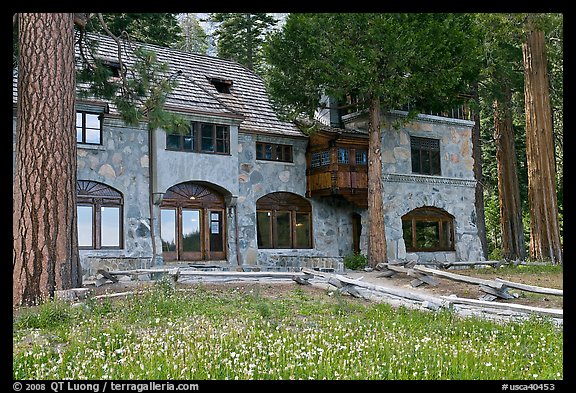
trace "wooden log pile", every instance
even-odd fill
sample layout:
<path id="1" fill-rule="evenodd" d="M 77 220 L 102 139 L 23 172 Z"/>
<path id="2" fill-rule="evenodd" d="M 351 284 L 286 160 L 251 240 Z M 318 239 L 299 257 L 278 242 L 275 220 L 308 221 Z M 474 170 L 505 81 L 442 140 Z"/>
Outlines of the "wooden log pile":
<path id="1" fill-rule="evenodd" d="M 304 267 L 301 272 L 311 275 L 320 276 L 328 280 L 328 284 L 333 285 L 339 292 L 371 300 L 384 301 L 392 304 L 416 307 L 421 309 L 438 310 L 444 308 L 453 310 L 463 315 L 479 315 L 485 317 L 491 317 L 496 319 L 506 317 L 524 317 L 534 314 L 553 318 L 558 324 L 563 322 L 563 309 L 542 308 L 516 304 L 461 298 L 454 295 L 437 297 L 406 290 L 400 288 L 377 285 L 336 274 L 318 272 Z M 393 271 L 404 272 L 397 269 Z"/>
<path id="2" fill-rule="evenodd" d="M 426 283 L 433 286 L 437 286 L 438 282 L 432 279 L 432 275 L 446 279 L 478 285 L 480 290 L 485 293 L 478 300 L 492 301 L 498 298 L 507 300 L 519 297 L 516 293 L 511 294 L 507 291 L 512 288 L 529 292 L 554 295 L 559 296 L 563 296 L 563 290 L 550 288 L 541 287 L 518 283 L 498 278 L 491 280 L 468 276 L 431 268 L 413 263 L 409 263 L 404 266 L 400 266 L 399 264 L 381 263 L 379 267 L 398 273 L 403 273 L 415 278 L 411 283 L 414 288 Z M 391 277 L 390 273 L 378 277 Z"/>

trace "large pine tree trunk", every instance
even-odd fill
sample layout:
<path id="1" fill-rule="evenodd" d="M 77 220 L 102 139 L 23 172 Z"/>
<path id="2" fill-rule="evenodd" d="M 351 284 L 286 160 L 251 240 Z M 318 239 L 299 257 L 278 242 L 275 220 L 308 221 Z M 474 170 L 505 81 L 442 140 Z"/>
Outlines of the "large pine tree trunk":
<path id="1" fill-rule="evenodd" d="M 482 152 L 480 132 L 480 115 L 478 110 L 476 110 L 473 117 L 475 124 L 472 131 L 472 156 L 474 161 L 473 170 L 476 181 L 475 190 L 475 201 L 476 225 L 482 248 L 483 256 L 486 260 L 488 257 L 488 249 L 486 233 L 486 227 L 484 201 L 483 177 L 482 166 Z M 479 103 L 479 99 L 476 86 L 474 90 L 474 99 L 478 105 Z"/>
<path id="2" fill-rule="evenodd" d="M 18 22 L 20 51 L 18 81 L 16 164 L 13 189 L 13 305 L 33 304 L 53 295 L 55 290 L 81 286 L 81 273 L 78 254 L 75 216 L 76 202 L 75 82 L 74 35 L 73 23 L 75 14 L 46 13 L 42 14 L 20 14 Z"/>
<path id="3" fill-rule="evenodd" d="M 382 148 L 381 133 L 381 118 L 380 99 L 377 97 L 372 97 L 370 101 L 369 118 L 369 140 L 368 163 L 368 219 L 369 223 L 368 234 L 368 266 L 374 267 L 381 262 L 387 262 L 387 249 L 385 232 L 383 198 L 382 169 L 381 146 Z"/>
<path id="4" fill-rule="evenodd" d="M 507 87 L 503 87 L 503 101 L 495 100 L 494 105 L 494 124 L 495 128 L 494 137 L 496 145 L 496 155 L 498 178 L 498 185 L 500 209 L 500 222 L 502 237 L 502 249 L 503 257 L 507 260 L 526 260 L 526 250 L 522 218 L 522 211 L 517 170 L 516 157 L 511 110 L 511 90 Z"/>
<path id="5" fill-rule="evenodd" d="M 554 151 L 551 113 L 545 42 L 543 32 L 530 28 L 527 34 L 526 42 L 522 45 L 525 82 L 526 148 L 528 172 L 528 189 L 531 219 L 530 226 L 530 256 L 536 260 L 549 260 L 553 263 L 561 264 L 563 260 L 559 229 L 555 174 Z"/>

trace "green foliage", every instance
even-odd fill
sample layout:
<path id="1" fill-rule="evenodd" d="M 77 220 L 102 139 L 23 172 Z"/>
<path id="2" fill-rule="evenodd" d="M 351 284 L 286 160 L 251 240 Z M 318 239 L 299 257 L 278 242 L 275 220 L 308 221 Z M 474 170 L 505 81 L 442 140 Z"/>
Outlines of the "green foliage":
<path id="1" fill-rule="evenodd" d="M 107 26 L 114 35 L 121 36 L 124 32 L 129 36 L 132 41 L 154 44 L 167 47 L 172 47 L 182 40 L 182 29 L 178 22 L 177 13 L 104 13 L 102 16 Z M 97 17 L 91 17 L 85 29 L 90 32 L 106 33 Z"/>
<path id="2" fill-rule="evenodd" d="M 14 379 L 173 379 L 188 380 L 211 379 L 334 379 L 417 380 L 462 379 L 466 380 L 499 379 L 535 380 L 563 378 L 563 332 L 545 318 L 534 318 L 503 323 L 471 317 L 462 319 L 449 311 L 429 312 L 393 307 L 385 303 L 369 303 L 340 295 L 317 297 L 299 288 L 285 296 L 264 297 L 257 286 L 253 292 L 241 291 L 236 288 L 207 290 L 201 286 L 173 292 L 162 283 L 137 296 L 114 300 L 113 311 L 104 318 L 89 312 L 73 313 L 69 323 L 40 331 L 22 324 L 15 324 L 12 371 Z M 168 306 L 179 313 L 165 313 Z M 158 308 L 158 300 L 165 304 Z"/>
<path id="3" fill-rule="evenodd" d="M 312 116 L 319 106 L 322 94 L 342 99 L 346 94 L 354 93 L 361 97 L 380 96 L 383 110 L 397 109 L 411 103 L 413 108 L 451 108 L 458 100 L 458 94 L 469 90 L 468 83 L 477 76 L 476 62 L 473 55 L 478 44 L 470 22 L 470 16 L 465 14 L 392 14 L 351 13 L 347 14 L 290 14 L 282 30 L 272 34 L 265 49 L 265 53 L 270 66 L 267 82 L 275 104 L 287 114 Z"/>
<path id="4" fill-rule="evenodd" d="M 13 326 L 18 329 L 55 329 L 63 325 L 70 323 L 73 318 L 74 310 L 72 309 L 70 304 L 61 300 L 49 300 L 42 303 L 37 307 L 29 309 L 24 309 L 21 314 L 16 320 Z"/>
<path id="5" fill-rule="evenodd" d="M 200 24 L 198 18 L 192 13 L 186 13 L 181 16 L 179 23 L 182 30 L 182 37 L 175 47 L 184 51 L 193 53 L 206 54 L 209 47 L 209 43 L 208 36 Z"/>
<path id="6" fill-rule="evenodd" d="M 168 94 L 176 88 L 178 74 L 170 74 L 167 63 L 160 63 L 155 52 L 140 46 L 133 53 L 135 60 L 128 69 L 125 63 L 120 63 L 120 77 L 112 77 L 112 71 L 103 61 L 97 60 L 90 62 L 85 60 L 81 69 L 76 76 L 81 96 L 94 96 L 111 100 L 126 123 L 132 125 L 137 125 L 141 122 L 146 122 L 150 129 L 162 128 L 169 129 L 175 133 L 187 131 L 189 125 L 182 116 L 163 109 Z M 87 50 L 95 50 L 98 45 L 97 39 L 87 39 Z"/>
<path id="7" fill-rule="evenodd" d="M 358 270 L 362 269 L 367 266 L 367 256 L 360 253 L 351 253 L 353 254 L 346 255 L 343 260 L 344 266 L 348 269 L 354 270 Z"/>
<path id="8" fill-rule="evenodd" d="M 278 23 L 271 15 L 264 13 L 214 13 L 210 15 L 210 21 L 219 23 L 215 33 L 218 55 L 218 57 L 233 60 L 260 74 L 264 73 L 264 64 L 261 54 L 263 45 L 266 39 L 267 33 Z"/>

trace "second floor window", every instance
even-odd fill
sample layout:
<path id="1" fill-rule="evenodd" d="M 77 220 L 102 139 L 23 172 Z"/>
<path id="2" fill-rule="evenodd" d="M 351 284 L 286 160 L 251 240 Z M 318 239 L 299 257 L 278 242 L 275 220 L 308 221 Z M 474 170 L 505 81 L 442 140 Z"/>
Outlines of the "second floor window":
<path id="1" fill-rule="evenodd" d="M 315 168 L 328 165 L 330 164 L 330 151 L 322 151 L 320 152 L 316 152 L 312 153 L 311 158 L 311 168 Z"/>
<path id="2" fill-rule="evenodd" d="M 440 156 L 440 148 L 438 139 L 425 138 L 412 136 L 410 140 L 411 144 L 412 173 L 415 173 L 429 175 L 441 175 Z"/>
<path id="3" fill-rule="evenodd" d="M 186 134 L 166 134 L 166 150 L 172 150 L 219 154 L 229 154 L 230 149 L 229 134 L 229 127 L 227 126 L 206 123 L 192 122 Z"/>
<path id="4" fill-rule="evenodd" d="M 292 145 L 272 144 L 273 143 L 256 142 L 256 158 L 260 160 L 265 160 L 287 162 L 292 162 Z"/>
<path id="5" fill-rule="evenodd" d="M 100 145 L 102 143 L 101 128 L 101 114 L 84 112 L 76 112 L 76 133 L 77 143 L 90 144 L 96 144 Z"/>

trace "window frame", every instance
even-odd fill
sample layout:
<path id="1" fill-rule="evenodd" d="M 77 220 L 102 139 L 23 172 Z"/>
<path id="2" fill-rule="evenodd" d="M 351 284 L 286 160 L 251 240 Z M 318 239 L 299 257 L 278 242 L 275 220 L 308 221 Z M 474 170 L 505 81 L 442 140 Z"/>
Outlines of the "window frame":
<path id="1" fill-rule="evenodd" d="M 80 250 L 117 250 L 124 249 L 123 216 L 123 198 L 121 193 L 115 189 L 103 183 L 92 181 L 79 180 L 77 184 L 76 218 L 78 206 L 88 206 L 92 207 L 92 241 L 90 246 L 78 246 Z M 109 207 L 118 208 L 118 246 L 102 246 L 102 207 Z M 94 186 L 98 187 L 98 191 L 91 193 L 86 185 L 92 185 L 92 191 Z M 83 191 L 80 191 L 81 187 Z"/>
<path id="2" fill-rule="evenodd" d="M 445 211 L 441 209 L 433 207 L 422 207 L 413 210 L 407 213 L 401 218 L 402 222 L 402 230 L 405 247 L 407 252 L 426 252 L 449 251 L 455 251 L 455 232 L 454 217 Z M 421 237 L 417 232 L 417 223 L 435 223 L 438 235 L 436 241 L 438 246 L 428 247 L 423 247 L 417 246 Z M 408 228 L 410 232 L 410 239 L 406 239 L 405 232 Z"/>
<path id="3" fill-rule="evenodd" d="M 313 249 L 313 228 L 312 211 L 310 203 L 304 198 L 297 195 L 285 192 L 276 192 L 266 195 L 259 199 L 256 204 L 256 216 L 257 244 L 259 249 Z M 288 218 L 290 225 L 289 232 L 289 247 L 280 247 L 278 235 L 279 233 L 277 221 L 279 214 L 284 214 L 288 213 Z M 298 244 L 298 224 L 297 215 L 307 214 L 308 241 L 306 245 L 302 245 Z M 266 243 L 270 243 L 270 247 L 265 247 L 260 238 L 262 224 L 267 228 L 267 236 Z M 267 218 L 266 223 L 262 223 L 259 218 L 261 214 L 265 214 Z"/>
<path id="4" fill-rule="evenodd" d="M 218 190 L 208 186 L 193 182 L 185 182 L 174 185 L 167 190 L 160 206 L 160 215 L 164 211 L 170 210 L 175 212 L 175 222 L 174 233 L 176 251 L 166 251 L 162 248 L 164 260 L 177 261 L 183 261 L 190 260 L 205 261 L 213 258 L 219 260 L 227 258 L 228 249 L 227 244 L 227 226 L 226 207 L 224 197 Z M 183 211 L 198 210 L 200 215 L 199 219 L 200 235 L 200 251 L 195 251 L 184 250 L 183 221 Z M 211 223 L 219 222 L 218 233 L 211 231 Z M 222 250 L 216 250 L 212 247 L 216 242 L 216 237 L 219 237 L 218 241 Z M 160 237 L 162 242 L 163 225 L 161 216 L 160 229 Z M 213 219 L 212 214 L 218 214 L 218 219 Z"/>
<path id="5" fill-rule="evenodd" d="M 201 122 L 191 122 L 188 128 L 190 133 L 184 134 L 172 133 L 166 131 L 165 149 L 169 151 L 174 151 L 207 154 L 230 155 L 230 126 L 221 124 Z M 205 126 L 211 127 L 211 135 L 210 139 L 213 150 L 204 149 L 203 146 L 204 139 L 209 139 L 204 137 L 203 132 Z M 174 137 L 178 138 L 177 147 L 169 147 L 168 139 Z M 190 149 L 186 148 L 185 140 L 186 136 L 190 138 L 192 142 Z M 218 146 L 223 146 L 223 151 L 219 151 Z M 219 135 L 219 131 L 222 131 L 222 136 Z"/>
<path id="6" fill-rule="evenodd" d="M 258 160 L 278 162 L 282 162 L 293 163 L 293 149 L 292 145 L 266 142 L 258 141 L 256 144 L 256 159 Z M 270 147 L 270 158 L 266 158 L 266 151 L 267 147 Z M 278 149 L 280 149 L 280 154 L 278 150 Z"/>
<path id="7" fill-rule="evenodd" d="M 311 153 L 311 167 L 312 169 L 317 168 L 328 166 L 331 164 L 331 152 L 330 148 L 325 150 L 317 151 Z"/>
<path id="8" fill-rule="evenodd" d="M 442 172 L 441 167 L 440 140 L 435 138 L 431 138 L 414 136 L 410 136 L 411 164 L 412 173 L 434 176 L 441 176 Z M 429 167 L 427 171 L 424 167 L 427 158 Z M 415 152 L 417 155 L 417 162 L 416 159 Z"/>
<path id="9" fill-rule="evenodd" d="M 76 113 L 76 124 L 75 128 L 76 132 L 76 143 L 79 144 L 88 145 L 101 146 L 103 142 L 102 140 L 103 128 L 103 113 L 91 111 L 77 110 Z M 98 135 L 98 143 L 86 142 L 86 129 L 95 130 L 97 128 L 87 127 L 86 124 L 86 115 L 93 115 L 97 116 L 99 122 Z M 82 114 L 82 123 L 80 127 L 78 125 L 78 120 L 77 118 L 78 114 Z M 81 141 L 78 140 L 78 131 L 79 127 L 81 129 L 82 135 Z"/>

